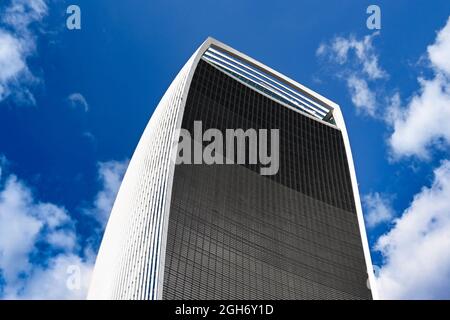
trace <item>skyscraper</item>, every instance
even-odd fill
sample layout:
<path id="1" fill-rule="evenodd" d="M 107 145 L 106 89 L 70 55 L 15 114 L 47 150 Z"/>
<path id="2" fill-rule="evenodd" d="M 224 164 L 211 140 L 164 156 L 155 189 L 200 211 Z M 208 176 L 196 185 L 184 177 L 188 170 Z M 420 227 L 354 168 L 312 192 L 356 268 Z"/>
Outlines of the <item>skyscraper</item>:
<path id="1" fill-rule="evenodd" d="M 338 105 L 270 68 L 218 41 L 208 38 L 182 68 L 159 103 L 144 132 L 133 155 L 114 204 L 98 254 L 88 298 L 97 299 L 370 299 L 375 297 L 374 280 L 351 151 L 344 121 Z M 176 164 L 173 154 L 180 155 L 180 128 L 195 135 L 196 123 L 201 123 L 202 131 L 213 128 L 225 133 L 227 129 L 257 130 L 278 130 L 279 139 L 275 149 L 272 144 L 269 151 L 278 155 L 276 171 L 271 174 L 261 174 L 264 164 L 235 161 L 211 164 L 203 162 Z M 238 151 L 234 148 L 223 150 L 224 157 L 233 161 Z M 193 138 L 202 151 L 210 142 Z M 250 152 L 252 147 L 245 144 L 245 153 Z"/>

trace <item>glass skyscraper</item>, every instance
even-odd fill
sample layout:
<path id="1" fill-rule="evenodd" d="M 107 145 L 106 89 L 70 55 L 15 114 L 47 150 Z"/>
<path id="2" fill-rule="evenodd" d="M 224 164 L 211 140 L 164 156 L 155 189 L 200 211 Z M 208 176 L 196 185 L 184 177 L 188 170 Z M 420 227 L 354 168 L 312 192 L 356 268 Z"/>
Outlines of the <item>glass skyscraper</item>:
<path id="1" fill-rule="evenodd" d="M 209 37 L 194 54 L 176 77 L 153 114 L 134 153 L 118 194 L 100 248 L 88 297 L 94 299 L 370 299 L 376 297 L 371 263 L 350 147 L 342 115 L 336 104 L 251 58 Z M 261 164 L 175 164 L 173 157 L 179 138 L 179 128 L 194 132 L 194 121 L 201 121 L 204 130 L 215 128 L 223 132 L 229 129 L 279 129 L 279 169 L 274 175 L 260 175 Z M 223 151 L 225 157 L 235 157 Z"/>

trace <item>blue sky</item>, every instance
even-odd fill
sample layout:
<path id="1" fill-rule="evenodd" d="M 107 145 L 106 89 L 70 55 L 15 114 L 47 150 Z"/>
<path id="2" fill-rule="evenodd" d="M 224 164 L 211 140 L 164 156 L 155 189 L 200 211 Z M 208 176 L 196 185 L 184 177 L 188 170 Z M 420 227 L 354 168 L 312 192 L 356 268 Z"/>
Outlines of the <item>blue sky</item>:
<path id="1" fill-rule="evenodd" d="M 1 0 L 0 8 L 0 298 L 83 298 L 108 212 L 127 163 L 154 108 L 176 74 L 199 45 L 210 35 L 224 42 L 337 102 L 342 108 L 350 137 L 360 190 L 368 224 L 368 234 L 374 263 L 380 267 L 379 284 L 382 296 L 388 298 L 450 298 L 450 165 L 445 161 L 449 158 L 450 90 L 450 3 L 446 1 L 276 1 L 240 1 L 232 4 L 228 1 L 123 1 Z M 81 9 L 81 30 L 67 30 L 66 25 L 66 7 L 76 3 Z M 381 7 L 381 31 L 368 30 L 366 9 L 372 3 Z M 82 280 L 71 291 L 67 285 L 67 266 L 78 265 Z"/>

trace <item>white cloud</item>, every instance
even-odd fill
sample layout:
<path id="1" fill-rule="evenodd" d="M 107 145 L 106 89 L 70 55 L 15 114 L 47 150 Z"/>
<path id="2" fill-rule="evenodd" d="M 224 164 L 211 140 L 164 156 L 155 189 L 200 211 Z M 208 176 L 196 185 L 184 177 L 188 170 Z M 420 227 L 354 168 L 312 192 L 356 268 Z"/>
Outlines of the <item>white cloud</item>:
<path id="1" fill-rule="evenodd" d="M 420 89 L 410 98 L 405 106 L 401 105 L 400 95 L 396 93 L 390 99 L 378 80 L 388 78 L 388 74 L 380 67 L 378 56 L 373 45 L 373 40 L 377 33 L 358 39 L 353 36 L 345 37 L 335 37 L 329 44 L 325 43 L 321 44 L 317 50 L 317 55 L 327 58 L 337 66 L 336 71 L 338 77 L 345 80 L 352 102 L 358 110 L 365 114 L 384 120 L 392 129 L 388 142 L 393 159 L 414 156 L 423 159 L 429 159 L 431 150 L 447 148 L 450 144 L 450 80 L 450 16 L 445 26 L 437 33 L 436 40 L 427 48 L 428 58 L 434 74 L 430 79 L 419 78 Z M 376 84 L 377 90 L 373 89 Z"/>
<path id="2" fill-rule="evenodd" d="M 76 108 L 80 108 L 84 111 L 86 112 L 89 110 L 89 106 L 84 96 L 80 93 L 72 93 L 67 98 L 71 107 Z"/>
<path id="3" fill-rule="evenodd" d="M 366 226 L 369 228 L 373 228 L 383 223 L 388 222 L 392 220 L 394 216 L 394 212 L 391 206 L 390 199 L 384 197 L 378 193 L 371 193 L 363 196 L 363 201 L 366 211 L 364 215 L 366 222 Z"/>
<path id="4" fill-rule="evenodd" d="M 432 79 L 428 79 L 419 78 L 420 90 L 410 100 L 406 107 L 400 107 L 399 103 L 388 111 L 387 121 L 392 125 L 393 131 L 388 141 L 391 148 L 394 158 L 414 156 L 424 159 L 430 158 L 430 151 L 435 147 L 439 148 L 448 147 L 450 140 L 450 65 L 450 17 L 445 27 L 439 32 L 435 43 L 428 47 L 429 59 L 435 73 Z"/>
<path id="5" fill-rule="evenodd" d="M 318 56 L 322 56 L 326 55 L 328 49 L 326 44 L 325 43 L 321 43 L 317 49 L 316 51 L 316 55 Z"/>
<path id="6" fill-rule="evenodd" d="M 91 215 L 100 222 L 102 226 L 105 226 L 108 219 L 124 174 L 128 165 L 128 160 L 123 161 L 111 161 L 99 163 L 99 178 L 102 185 L 102 189 L 98 193 L 95 199 L 93 207 L 86 210 L 87 213 Z"/>
<path id="7" fill-rule="evenodd" d="M 437 36 L 436 40 L 434 44 L 428 47 L 428 53 L 430 60 L 432 64 L 438 72 L 444 72 L 448 75 L 450 75 L 450 17 L 449 17 L 445 26 L 442 30 L 440 30 Z"/>
<path id="8" fill-rule="evenodd" d="M 41 21 L 47 14 L 48 8 L 45 0 L 12 0 L 9 7 L 6 8 L 2 17 L 2 21 L 9 26 L 13 27 L 16 31 L 22 33 L 26 33 L 30 32 L 29 27 L 32 23 Z"/>
<path id="9" fill-rule="evenodd" d="M 450 141 L 450 83 L 441 75 L 437 75 L 434 79 L 430 80 L 420 79 L 421 91 L 413 97 L 406 108 L 395 107 L 396 112 L 388 120 L 392 122 L 393 132 L 388 141 L 393 153 L 394 158 L 398 158 L 404 156 L 416 156 L 423 159 L 429 158 L 430 148 L 448 145 Z"/>
<path id="10" fill-rule="evenodd" d="M 8 33 L 6 33 L 0 29 L 0 71 L 0 80 L 2 84 L 13 78 L 17 74 L 23 71 L 26 67 L 26 65 L 22 58 L 21 53 L 21 45 L 20 41 Z"/>
<path id="11" fill-rule="evenodd" d="M 6 283 L 14 283 L 19 280 L 20 273 L 29 271 L 30 267 L 28 258 L 28 254 L 32 251 L 39 232 L 43 226 L 43 222 L 28 212 L 33 210 L 33 205 L 30 191 L 19 182 L 16 177 L 10 176 L 7 180 L 3 189 L 0 193 L 0 268 Z"/>
<path id="12" fill-rule="evenodd" d="M 11 96 L 19 103 L 24 104 L 34 104 L 35 100 L 28 88 L 29 85 L 36 82 L 37 80 L 30 71 L 27 64 L 27 59 L 36 52 L 36 42 L 35 37 L 31 30 L 31 24 L 40 22 L 47 13 L 47 7 L 45 1 L 41 0 L 12 0 L 10 6 L 6 7 L 0 17 L 0 102 Z"/>
<path id="13" fill-rule="evenodd" d="M 4 171 L 0 181 L 0 278 L 6 283 L 0 286 L 0 297 L 7 299 L 84 299 L 88 288 L 95 256 L 89 243 L 83 249 L 76 234 L 74 222 L 65 208 L 51 203 L 41 202 L 35 199 L 29 187 L 12 174 L 5 174 L 8 160 L 0 154 L 0 172 Z M 86 211 L 101 223 L 103 228 L 107 220 L 113 203 L 127 165 L 129 161 L 107 161 L 99 164 L 98 173 L 101 184 L 101 188 L 95 198 L 94 204 Z M 29 260 L 31 256 L 42 255 L 37 244 L 44 244 L 52 250 L 50 256 L 45 254 L 37 262 Z M 75 274 L 71 273 L 71 269 L 75 268 Z"/>
<path id="14" fill-rule="evenodd" d="M 362 75 L 366 76 L 370 79 L 379 79 L 387 77 L 387 73 L 379 66 L 377 53 L 376 55 L 372 42 L 375 36 L 376 36 L 380 33 L 374 33 L 364 37 L 361 39 L 357 39 L 352 35 L 347 38 L 343 37 L 338 37 L 334 38 L 329 46 L 323 47 L 323 43 L 319 48 L 317 52 L 320 56 L 326 53 L 329 54 L 330 59 L 342 65 L 349 62 L 355 70 L 361 70 Z"/>
<path id="15" fill-rule="evenodd" d="M 385 111 L 384 118 L 385 122 L 391 125 L 398 119 L 402 117 L 401 100 L 400 93 L 396 91 L 393 95 L 386 100 L 386 104 L 387 106 Z"/>
<path id="16" fill-rule="evenodd" d="M 450 141 L 450 16 L 446 26 L 438 32 L 435 42 L 428 47 L 427 52 L 433 75 L 429 79 L 419 78 L 420 90 L 413 94 L 403 107 L 399 91 L 389 98 L 379 81 L 388 77 L 387 73 L 380 68 L 377 57 L 373 49 L 371 39 L 337 38 L 328 45 L 324 44 L 317 49 L 318 56 L 326 56 L 338 66 L 337 71 L 338 77 L 346 79 L 346 83 L 356 107 L 368 110 L 370 115 L 382 118 L 394 130 L 388 141 L 394 157 L 415 156 L 424 159 L 430 158 L 431 150 L 449 148 Z M 450 161 L 444 161 L 434 172 L 434 181 L 430 187 L 424 187 L 414 198 L 410 205 L 399 218 L 393 220 L 394 214 L 389 200 L 376 193 L 363 198 L 367 213 L 365 217 L 368 227 L 374 227 L 382 223 L 393 222 L 393 227 L 378 239 L 374 249 L 381 252 L 384 258 L 384 262 L 377 279 L 381 297 L 387 299 L 450 299 Z M 380 102 L 385 100 L 387 108 Z M 377 85 L 377 91 L 372 89 Z"/>
<path id="17" fill-rule="evenodd" d="M 404 212 L 400 218 L 396 219 L 394 227 L 386 234 L 379 238 L 375 248 L 381 252 L 386 260 L 380 271 L 377 282 L 381 297 L 387 299 L 450 299 L 450 173 L 450 161 L 443 161 L 440 167 L 434 171 L 434 180 L 431 187 L 424 188 L 414 198 L 409 208 Z"/>
<path id="18" fill-rule="evenodd" d="M 328 58 L 329 61 L 339 68 L 335 71 L 338 78 L 345 79 L 347 87 L 353 103 L 357 108 L 357 110 L 373 117 L 377 117 L 377 107 L 378 105 L 376 92 L 371 89 L 369 82 L 373 82 L 378 80 L 387 78 L 389 74 L 380 67 L 378 60 L 379 59 L 373 46 L 373 38 L 379 34 L 375 33 L 358 39 L 352 35 L 348 37 L 336 37 L 328 44 L 322 43 L 318 48 L 316 52 L 317 56 Z"/>
<path id="19" fill-rule="evenodd" d="M 428 58 L 434 74 L 431 79 L 418 78 L 420 89 L 409 99 L 407 105 L 402 107 L 400 97 L 398 93 L 389 98 L 378 80 L 388 78 L 388 74 L 380 67 L 378 56 L 373 45 L 373 40 L 377 33 L 358 39 L 353 36 L 345 37 L 335 37 L 329 44 L 325 43 L 321 44 L 317 50 L 317 55 L 327 58 L 337 66 L 336 71 L 338 77 L 345 80 L 352 102 L 359 111 L 371 116 L 383 119 L 392 129 L 392 133 L 388 140 L 393 159 L 398 159 L 402 157 L 415 156 L 422 159 L 430 158 L 430 151 L 436 148 L 440 149 L 448 147 L 450 142 L 450 78 L 450 16 L 445 26 L 437 33 L 436 40 L 427 48 Z M 377 91 L 373 86 L 377 84 Z"/>
<path id="20" fill-rule="evenodd" d="M 5 299 L 20 298 L 58 297 L 63 298 L 82 298 L 85 293 L 86 285 L 70 290 L 65 283 L 69 277 L 66 270 L 69 265 L 73 264 L 82 270 L 80 282 L 87 282 L 92 266 L 92 261 L 81 258 L 79 254 L 79 248 L 73 222 L 65 208 L 49 203 L 44 203 L 36 200 L 27 185 L 12 174 L 3 174 L 2 179 L 4 183 L 0 189 L 0 274 L 5 284 L 0 290 Z M 49 258 L 43 257 L 38 264 L 33 264 L 30 260 L 31 256 L 41 254 L 37 245 L 43 243 L 57 254 Z"/>
<path id="21" fill-rule="evenodd" d="M 347 86 L 349 90 L 353 104 L 357 107 L 357 110 L 367 113 L 368 115 L 375 116 L 376 104 L 376 99 L 375 95 L 369 88 L 366 81 L 353 75 L 350 75 L 347 80 Z"/>
<path id="22" fill-rule="evenodd" d="M 6 296 L 7 299 L 59 299 L 73 299 L 82 300 L 86 298 L 86 293 L 88 289 L 92 270 L 92 264 L 81 259 L 78 255 L 70 254 L 58 255 L 50 260 L 48 264 L 45 268 L 41 267 L 36 267 L 26 282 L 26 285 L 16 287 L 10 295 Z M 79 275 L 78 283 L 71 287 L 71 276 L 76 276 Z M 75 266 L 76 275 L 72 272 Z"/>
<path id="23" fill-rule="evenodd" d="M 73 232 L 66 230 L 58 230 L 48 234 L 45 239 L 48 244 L 55 248 L 69 250 L 69 251 L 75 249 L 77 244 L 76 234 Z"/>

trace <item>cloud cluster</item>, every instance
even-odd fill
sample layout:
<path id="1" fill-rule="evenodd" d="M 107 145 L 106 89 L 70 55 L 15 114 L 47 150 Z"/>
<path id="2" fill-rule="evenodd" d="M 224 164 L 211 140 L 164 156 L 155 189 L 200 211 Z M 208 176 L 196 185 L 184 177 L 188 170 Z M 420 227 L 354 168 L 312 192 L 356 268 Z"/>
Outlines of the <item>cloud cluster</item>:
<path id="1" fill-rule="evenodd" d="M 358 77 L 354 75 L 350 75 L 347 79 L 346 83 L 351 97 L 352 103 L 360 110 L 364 111 L 371 116 L 375 115 L 377 105 L 375 93 L 369 89 L 367 82 L 362 78 Z"/>
<path id="2" fill-rule="evenodd" d="M 40 201 L 34 197 L 30 188 L 13 174 L 6 174 L 7 162 L 5 157 L 0 155 L 0 297 L 7 299 L 84 299 L 88 288 L 90 276 L 95 258 L 89 245 L 83 247 L 76 231 L 76 224 L 65 208 L 54 204 Z M 107 220 L 124 172 L 128 162 L 109 161 L 100 163 L 98 173 L 101 186 L 92 206 L 86 209 L 85 213 L 98 220 L 102 229 Z M 71 286 L 71 282 L 75 276 L 75 284 Z"/>
<path id="3" fill-rule="evenodd" d="M 335 74 L 340 78 L 345 79 L 346 84 L 353 103 L 357 108 L 358 111 L 371 116 L 376 116 L 378 103 L 377 104 L 376 94 L 371 88 L 369 84 L 374 81 L 388 78 L 388 73 L 379 66 L 379 59 L 373 45 L 373 40 L 379 33 L 374 33 L 359 39 L 352 35 L 348 37 L 336 37 L 329 43 L 322 43 L 317 50 L 316 54 L 320 57 L 325 58 L 334 65 L 339 66 Z"/>
<path id="4" fill-rule="evenodd" d="M 85 112 L 89 111 L 89 105 L 87 101 L 84 96 L 80 93 L 71 93 L 67 98 L 67 100 L 72 108 L 79 108 L 83 110 Z"/>
<path id="5" fill-rule="evenodd" d="M 322 44 L 317 51 L 317 55 L 327 57 L 339 68 L 338 75 L 345 80 L 354 104 L 357 110 L 365 109 L 365 113 L 385 122 L 391 132 L 387 142 L 391 151 L 391 158 L 395 160 L 412 157 L 424 160 L 431 159 L 434 150 L 447 150 L 450 144 L 450 16 L 445 25 L 437 34 L 435 41 L 427 49 L 426 56 L 432 76 L 428 78 L 418 77 L 419 88 L 407 101 L 406 105 L 402 105 L 399 91 L 392 95 L 387 94 L 383 83 L 377 81 L 388 77 L 386 72 L 379 66 L 377 56 L 372 45 L 372 35 L 358 40 L 351 36 L 347 38 L 337 37 L 329 44 Z M 365 217 L 368 228 L 373 228 L 382 223 L 393 222 L 391 229 L 379 238 L 374 249 L 382 253 L 384 261 L 377 280 L 381 297 L 388 299 L 450 299 L 450 161 L 443 160 L 440 166 L 434 170 L 434 179 L 431 186 L 422 188 L 405 211 L 392 221 L 395 216 L 389 200 L 377 193 L 366 195 L 363 199 L 366 211 Z"/>
<path id="6" fill-rule="evenodd" d="M 381 297 L 385 299 L 450 299 L 450 172 L 450 161 L 444 161 L 434 172 L 434 180 L 431 187 L 425 187 L 415 197 L 408 209 L 396 220 L 393 228 L 386 234 L 380 237 L 375 248 L 383 254 L 385 263 L 380 270 L 377 282 Z"/>
<path id="7" fill-rule="evenodd" d="M 32 31 L 32 25 L 36 23 L 40 23 L 47 14 L 47 6 L 45 0 L 12 0 L 9 6 L 3 9 L 0 18 L 0 103 L 8 97 L 13 97 L 18 104 L 35 104 L 35 99 L 27 87 L 39 80 L 31 73 L 27 63 L 27 59 L 36 52 L 36 42 L 35 37 Z"/>
<path id="8" fill-rule="evenodd" d="M 336 37 L 328 44 L 321 44 L 317 50 L 317 55 L 328 59 L 333 65 L 337 66 L 336 74 L 344 80 L 348 89 L 352 102 L 359 112 L 385 121 L 391 129 L 391 133 L 388 142 L 391 152 L 392 159 L 397 160 L 403 157 L 409 157 L 413 156 L 422 159 L 429 159 L 431 150 L 448 147 L 450 140 L 450 110 L 450 17 L 445 26 L 438 32 L 435 42 L 428 47 L 426 56 L 430 64 L 430 68 L 434 74 L 432 79 L 418 78 L 420 89 L 409 98 L 407 104 L 403 106 L 398 92 L 390 97 L 384 87 L 384 83 L 379 81 L 389 77 L 388 73 L 379 65 L 379 59 L 373 44 L 373 39 L 380 33 L 374 33 L 359 39 L 353 36 L 345 37 Z"/>
<path id="9" fill-rule="evenodd" d="M 356 72 L 361 69 L 361 74 L 366 76 L 370 79 L 380 79 L 387 76 L 386 72 L 379 66 L 378 57 L 374 49 L 373 42 L 374 37 L 379 36 L 378 32 L 369 35 L 365 35 L 361 40 L 352 35 L 348 37 L 335 37 L 330 44 L 321 43 L 316 53 L 320 56 L 323 55 L 328 55 L 328 58 L 342 66 L 349 63 L 346 67 L 354 69 L 353 71 Z"/>
<path id="10" fill-rule="evenodd" d="M 391 230 L 377 240 L 375 249 L 381 252 L 386 262 L 379 271 L 378 284 L 381 297 L 388 299 L 450 299 L 450 161 L 444 160 L 439 167 L 434 170 L 434 181 L 430 187 L 424 187 L 414 198 L 411 204 L 395 222 Z M 450 62 L 450 17 L 443 29 L 438 32 L 435 42 L 428 47 L 427 55 L 433 74 L 431 79 L 418 78 L 421 89 L 410 98 L 407 106 L 402 106 L 399 94 L 394 95 L 387 110 L 385 120 L 392 129 L 392 133 L 388 141 L 394 159 L 414 156 L 420 159 L 430 159 L 432 150 L 448 147 L 450 140 Z"/>
<path id="11" fill-rule="evenodd" d="M 439 31 L 435 42 L 429 46 L 427 51 L 430 64 L 434 72 L 434 76 L 430 79 L 419 78 L 420 90 L 413 96 L 405 107 L 401 107 L 398 103 L 389 109 L 387 121 L 391 124 L 393 131 L 389 139 L 389 143 L 392 153 L 394 159 L 413 156 L 423 159 L 429 159 L 431 150 L 437 148 L 448 147 L 450 142 L 450 91 L 450 17 L 443 29 Z"/>
<path id="12" fill-rule="evenodd" d="M 376 192 L 365 195 L 362 200 L 365 208 L 365 216 L 366 226 L 369 228 L 373 228 L 383 223 L 389 222 L 393 219 L 394 215 L 394 211 L 391 205 L 391 200 L 387 197 L 383 196 Z"/>
<path id="13" fill-rule="evenodd" d="M 86 209 L 86 213 L 96 219 L 104 229 L 108 219 L 115 199 L 125 172 L 128 166 L 128 160 L 120 161 L 113 161 L 101 162 L 98 165 L 98 174 L 100 182 L 102 186 L 101 190 L 97 194 L 94 201 L 93 206 Z"/>
<path id="14" fill-rule="evenodd" d="M 2 185 L 0 189 L 0 274 L 4 283 L 2 295 L 5 299 L 50 297 L 67 299 L 74 298 L 82 298 L 88 282 L 92 261 L 85 260 L 79 246 L 75 230 L 75 224 L 68 212 L 64 208 L 51 203 L 41 202 L 35 199 L 29 187 L 13 174 L 7 175 L 3 174 L 1 179 Z M 66 285 L 68 277 L 66 267 L 74 263 L 84 271 L 81 277 L 85 279 L 82 286 L 71 291 Z M 36 257 L 36 261 L 32 261 L 32 257 Z M 42 290 L 47 286 L 48 290 Z M 2 167 L 4 173 L 4 163 Z"/>

